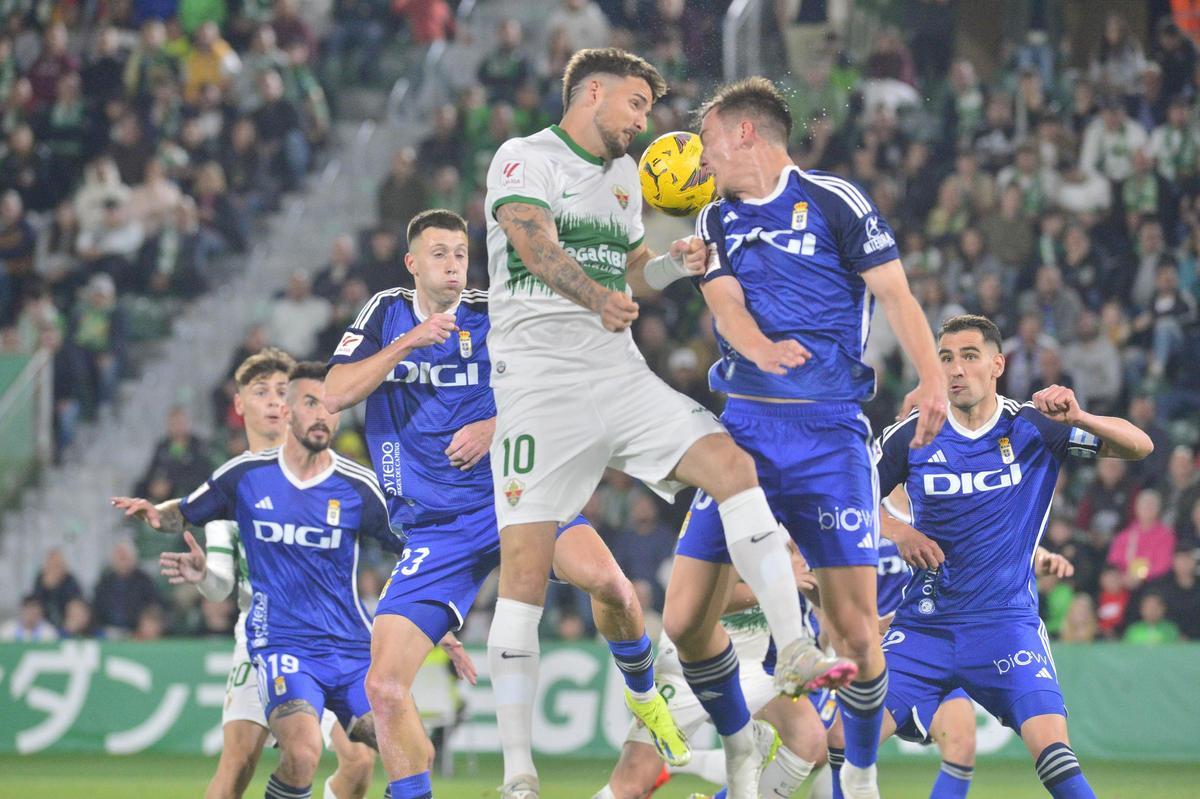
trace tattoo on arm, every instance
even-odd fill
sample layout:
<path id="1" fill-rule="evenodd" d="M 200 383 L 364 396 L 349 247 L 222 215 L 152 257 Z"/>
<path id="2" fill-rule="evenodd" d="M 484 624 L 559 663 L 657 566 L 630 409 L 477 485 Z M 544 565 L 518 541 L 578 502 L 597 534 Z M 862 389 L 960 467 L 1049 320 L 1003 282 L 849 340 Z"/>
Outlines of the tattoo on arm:
<path id="1" fill-rule="evenodd" d="M 599 312 L 603 306 L 608 290 L 589 277 L 575 260 L 567 254 L 551 231 L 555 229 L 551 212 L 547 209 L 525 203 L 506 203 L 496 210 L 496 218 L 502 229 L 530 271 L 562 296 L 592 311 Z"/>
<path id="2" fill-rule="evenodd" d="M 178 534 L 183 532 L 185 525 L 185 520 L 179 508 L 179 500 L 171 500 L 156 506 L 160 516 L 160 531 L 166 533 Z"/>
<path id="3" fill-rule="evenodd" d="M 275 723 L 286 717 L 300 713 L 304 713 L 310 715 L 319 720 L 319 715 L 314 707 L 308 701 L 301 699 L 294 699 L 285 702 L 276 707 L 271 714 L 270 722 Z"/>

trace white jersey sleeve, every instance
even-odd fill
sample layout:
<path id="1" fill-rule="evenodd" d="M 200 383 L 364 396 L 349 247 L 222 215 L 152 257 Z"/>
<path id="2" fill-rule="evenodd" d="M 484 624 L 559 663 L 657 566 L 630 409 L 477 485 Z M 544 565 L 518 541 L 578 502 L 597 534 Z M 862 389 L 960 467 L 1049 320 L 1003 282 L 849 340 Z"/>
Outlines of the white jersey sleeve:
<path id="1" fill-rule="evenodd" d="M 488 171 L 486 207 L 493 218 L 497 209 L 504 204 L 515 202 L 526 203 L 552 210 L 555 197 L 554 163 L 532 151 L 522 139 L 510 139 L 501 146 L 494 156 Z"/>
<path id="2" fill-rule="evenodd" d="M 203 579 L 197 586 L 201 594 L 210 601 L 219 602 L 228 597 L 234 589 L 236 583 L 235 550 L 236 524 L 231 521 L 220 520 L 211 522 L 205 525 L 207 571 Z"/>

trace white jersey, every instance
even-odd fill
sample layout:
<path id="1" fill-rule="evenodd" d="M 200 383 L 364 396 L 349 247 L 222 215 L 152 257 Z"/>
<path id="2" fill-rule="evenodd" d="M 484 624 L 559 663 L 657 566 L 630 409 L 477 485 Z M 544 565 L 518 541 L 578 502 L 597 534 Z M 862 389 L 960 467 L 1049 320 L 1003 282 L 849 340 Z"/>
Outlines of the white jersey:
<path id="1" fill-rule="evenodd" d="M 626 291 L 626 259 L 643 241 L 642 202 L 636 163 L 629 155 L 607 162 L 586 152 L 562 130 L 554 125 L 530 136 L 508 140 L 496 151 L 487 176 L 488 245 L 490 278 L 489 311 L 492 327 L 487 340 L 493 365 L 493 383 L 513 382 L 568 383 L 626 369 L 644 362 L 628 329 L 616 335 L 603 328 L 599 315 L 558 294 L 530 272 L 509 244 L 495 217 L 496 208 L 515 201 L 547 208 L 553 213 L 561 246 L 577 261 L 589 277 L 612 290 Z"/>
<path id="2" fill-rule="evenodd" d="M 208 523 L 205 527 L 205 544 L 208 573 L 205 578 L 198 586 L 201 594 L 212 601 L 220 602 L 228 596 L 231 582 L 236 596 L 239 613 L 235 628 L 235 639 L 244 649 L 245 643 L 245 620 L 251 601 L 246 559 L 237 524 L 231 521 L 223 520 Z"/>

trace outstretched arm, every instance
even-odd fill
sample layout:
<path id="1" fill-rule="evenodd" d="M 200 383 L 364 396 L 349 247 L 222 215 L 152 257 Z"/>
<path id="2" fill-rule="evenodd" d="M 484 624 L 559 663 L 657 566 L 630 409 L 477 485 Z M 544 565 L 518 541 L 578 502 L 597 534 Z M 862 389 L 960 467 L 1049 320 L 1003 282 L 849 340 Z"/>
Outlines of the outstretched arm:
<path id="1" fill-rule="evenodd" d="M 914 408 L 919 408 L 920 414 L 910 446 L 916 448 L 928 445 L 940 430 L 946 418 L 948 386 L 939 361 L 928 321 L 910 290 L 901 262 L 897 259 L 863 271 L 862 277 L 870 291 L 882 305 L 886 316 L 905 353 L 918 372 L 919 380 L 918 386 L 905 397 L 898 419 L 905 417 Z"/>
<path id="2" fill-rule="evenodd" d="M 1099 438 L 1103 443 L 1098 455 L 1126 460 L 1140 460 L 1148 456 L 1154 449 L 1153 442 L 1147 434 L 1127 420 L 1116 417 L 1093 415 L 1082 410 L 1072 390 L 1058 385 L 1052 385 L 1035 393 L 1032 398 L 1035 408 L 1048 418 L 1078 428 Z"/>
<path id="3" fill-rule="evenodd" d="M 686 277 L 698 277 L 704 274 L 708 252 L 703 240 L 696 235 L 673 241 L 667 253 L 657 256 L 643 243 L 628 255 L 626 266 L 626 280 L 636 297 L 659 292 L 677 280 Z"/>
<path id="4" fill-rule="evenodd" d="M 608 289 L 590 278 L 581 267 L 561 246 L 552 214 L 549 209 L 528 203 L 510 202 L 496 208 L 495 217 L 516 253 L 530 272 L 559 294 L 577 304 L 600 315 L 603 326 L 613 332 L 619 332 L 629 327 L 637 317 L 637 304 L 624 293 Z"/>
<path id="5" fill-rule="evenodd" d="M 723 338 L 741 354 L 752 361 L 761 370 L 770 374 L 784 375 L 789 369 L 803 365 L 812 356 L 810 352 L 795 340 L 772 341 L 764 334 L 746 306 L 744 291 L 734 276 L 723 275 L 702 283 L 701 290 L 707 303 L 715 318 L 717 328 Z"/>
<path id="6" fill-rule="evenodd" d="M 124 510 L 126 517 L 136 517 L 150 525 L 154 529 L 167 533 L 176 534 L 181 533 L 185 526 L 185 520 L 179 509 L 180 499 L 174 499 L 155 505 L 145 499 L 128 497 L 113 497 L 111 503 L 114 507 Z"/>

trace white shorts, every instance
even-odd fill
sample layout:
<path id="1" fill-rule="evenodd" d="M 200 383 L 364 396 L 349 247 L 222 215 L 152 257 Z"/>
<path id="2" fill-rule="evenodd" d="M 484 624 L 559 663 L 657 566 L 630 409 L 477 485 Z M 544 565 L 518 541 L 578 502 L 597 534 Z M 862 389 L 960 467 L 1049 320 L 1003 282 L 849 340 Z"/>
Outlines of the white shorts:
<path id="1" fill-rule="evenodd" d="M 244 638 L 240 635 L 236 637 L 232 664 L 227 680 L 225 700 L 222 711 L 222 726 L 234 721 L 247 721 L 269 729 L 265 716 L 254 665 L 249 656 Z M 326 748 L 332 749 L 331 729 L 338 723 L 336 715 L 326 708 L 321 719 L 321 729 Z M 269 736 L 266 745 L 273 746 L 275 742 L 273 736 Z"/>
<path id="2" fill-rule="evenodd" d="M 691 738 L 709 719 L 708 714 L 687 684 L 674 646 L 669 644 L 663 639 L 654 663 L 656 687 L 666 700 L 672 717 L 681 731 Z M 763 670 L 761 652 L 757 659 L 741 657 L 739 652 L 739 667 L 740 683 L 750 714 L 755 714 L 779 694 L 771 677 Z M 648 730 L 635 718 L 631 723 L 625 741 L 630 742 L 652 744 Z"/>
<path id="3" fill-rule="evenodd" d="M 600 378 L 590 383 L 512 386 L 510 380 L 494 387 L 498 422 L 490 453 L 499 527 L 530 522 L 563 522 L 576 517 L 591 496 L 608 466 L 636 477 L 665 499 L 671 500 L 684 484 L 666 479 L 687 450 L 701 437 L 726 431 L 716 417 L 696 401 L 672 389 L 642 362 L 615 376 Z"/>

